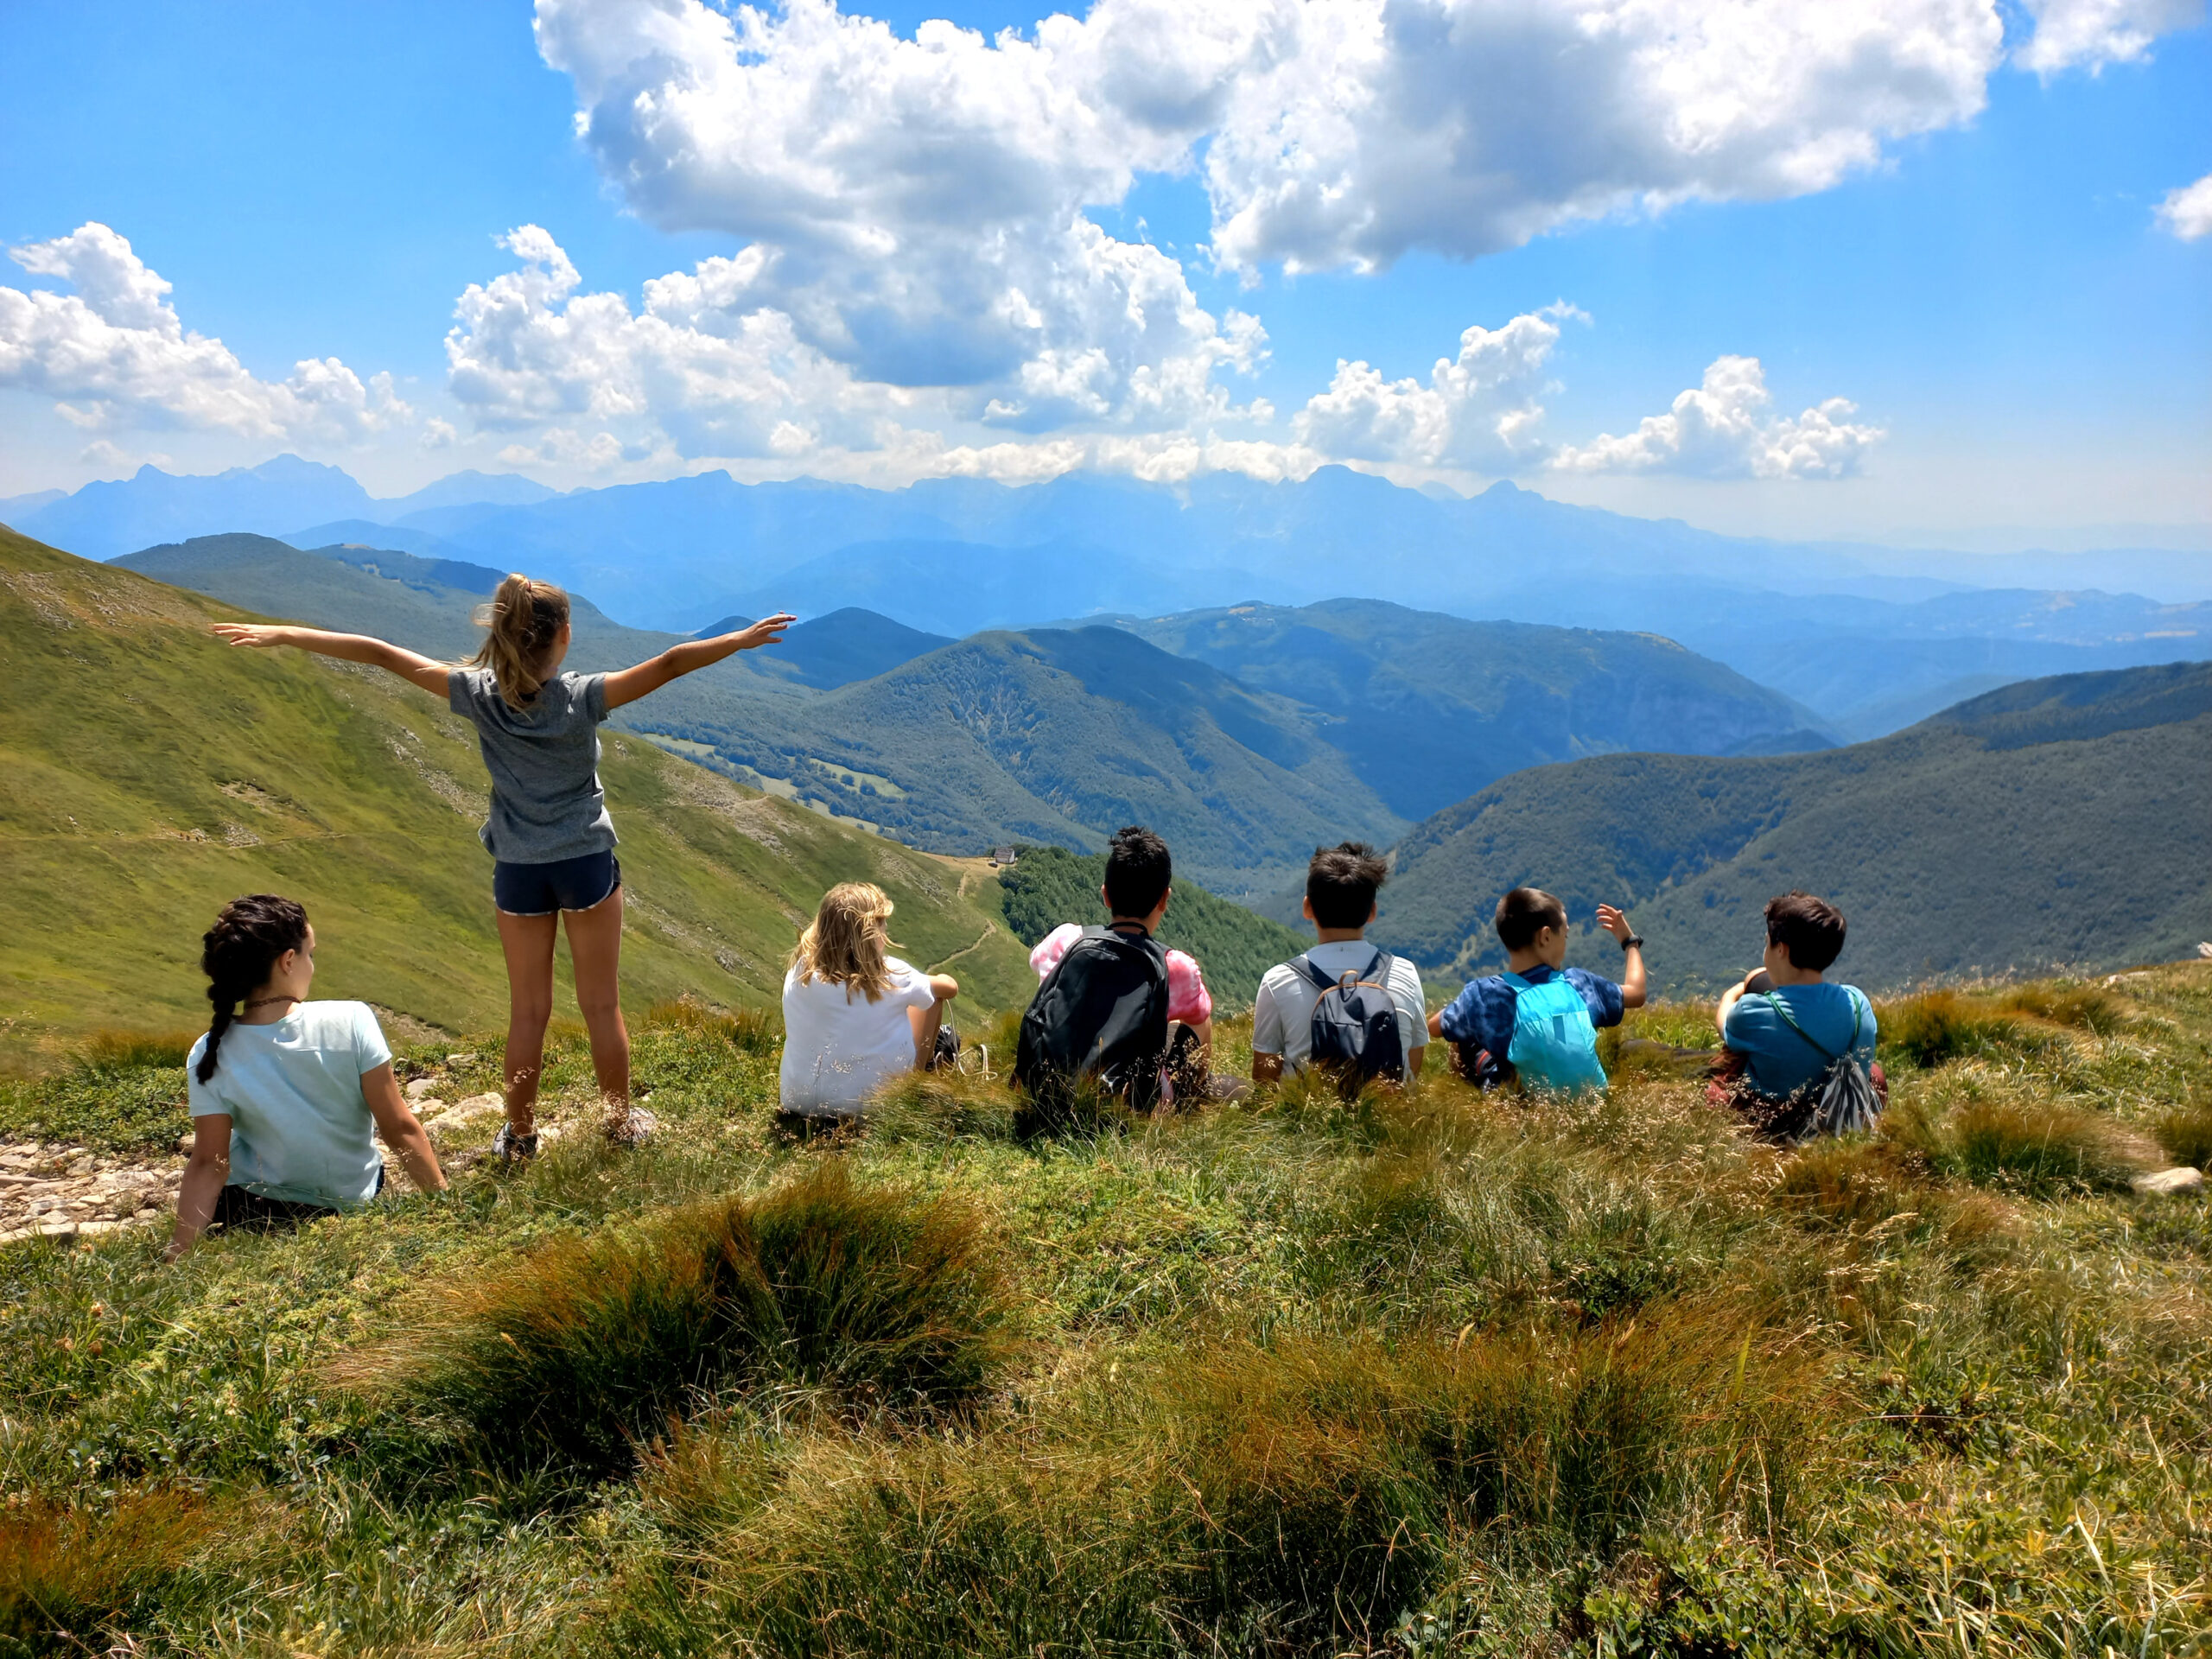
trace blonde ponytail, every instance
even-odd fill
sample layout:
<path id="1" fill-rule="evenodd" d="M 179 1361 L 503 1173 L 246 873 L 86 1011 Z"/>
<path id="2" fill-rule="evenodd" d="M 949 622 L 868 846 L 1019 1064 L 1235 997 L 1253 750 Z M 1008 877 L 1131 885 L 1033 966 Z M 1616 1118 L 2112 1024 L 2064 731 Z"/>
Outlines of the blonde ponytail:
<path id="1" fill-rule="evenodd" d="M 833 887 L 823 899 L 815 919 L 803 932 L 791 960 L 803 982 L 817 979 L 846 987 L 849 1001 L 851 989 L 859 988 L 873 1004 L 890 988 L 890 976 L 885 957 L 891 944 L 887 926 L 894 906 L 880 888 L 870 883 L 849 882 Z"/>
<path id="2" fill-rule="evenodd" d="M 502 581 L 490 602 L 478 607 L 473 620 L 489 632 L 469 665 L 491 668 L 502 700 L 519 712 L 533 699 L 545 681 L 542 671 L 559 632 L 569 621 L 570 606 L 568 595 L 559 587 L 512 573 Z"/>

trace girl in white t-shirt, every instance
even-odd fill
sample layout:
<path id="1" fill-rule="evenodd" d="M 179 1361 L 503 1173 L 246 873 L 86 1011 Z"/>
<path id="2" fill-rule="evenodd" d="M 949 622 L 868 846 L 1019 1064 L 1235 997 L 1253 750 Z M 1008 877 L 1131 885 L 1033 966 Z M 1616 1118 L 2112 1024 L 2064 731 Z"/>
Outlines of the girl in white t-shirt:
<path id="1" fill-rule="evenodd" d="M 870 883 L 842 883 L 826 894 L 793 953 L 782 994 L 785 1034 L 780 1076 L 780 1103 L 784 1112 L 808 1117 L 850 1117 L 859 1114 L 870 1095 L 889 1077 L 927 1065 L 936 1050 L 946 1002 L 958 995 L 957 982 L 949 976 L 926 976 L 888 953 L 887 923 L 894 906 L 882 890 Z"/>
<path id="2" fill-rule="evenodd" d="M 427 1135 L 402 1096 L 374 1012 L 359 1001 L 308 1001 L 314 970 L 315 933 L 302 906 L 289 899 L 261 893 L 232 900 L 204 937 L 202 963 L 214 1017 L 188 1058 L 188 1086 L 194 1134 L 192 1153 L 181 1185 L 176 1226 L 167 1255 L 175 1261 L 213 1224 L 246 1230 L 289 1224 L 358 1206 L 379 1191 L 385 1172 L 372 1135 L 379 1130 L 418 1187 L 436 1192 L 447 1185 Z"/>

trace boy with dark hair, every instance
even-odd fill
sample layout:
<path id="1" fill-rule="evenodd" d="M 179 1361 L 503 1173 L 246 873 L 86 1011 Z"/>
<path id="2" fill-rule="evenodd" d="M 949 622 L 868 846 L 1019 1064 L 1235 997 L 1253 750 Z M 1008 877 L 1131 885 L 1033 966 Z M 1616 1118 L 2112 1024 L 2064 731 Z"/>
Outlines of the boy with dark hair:
<path id="1" fill-rule="evenodd" d="M 1314 1059 L 1316 1030 L 1321 1031 L 1323 1061 L 1347 1072 L 1349 1083 L 1382 1076 L 1395 1082 L 1420 1074 L 1428 1035 L 1421 981 L 1414 965 L 1364 943 L 1365 930 L 1376 913 L 1376 893 L 1388 878 L 1388 862 L 1371 846 L 1350 841 L 1316 850 L 1310 862 L 1302 914 L 1315 925 L 1318 943 L 1311 951 L 1268 970 L 1259 987 L 1254 1010 L 1252 1078 L 1263 1084 L 1300 1071 Z"/>
<path id="2" fill-rule="evenodd" d="M 1494 927 L 1508 954 L 1508 972 L 1471 981 L 1453 1001 L 1428 1020 L 1430 1032 L 1454 1042 L 1463 1076 L 1485 1090 L 1516 1077 L 1524 1086 L 1565 1090 L 1605 1088 L 1606 1080 L 1596 1053 L 1596 1029 L 1619 1024 L 1625 1010 L 1644 1005 L 1647 985 L 1641 938 L 1634 934 L 1623 911 L 1604 904 L 1597 908 L 1597 924 L 1621 943 L 1624 976 L 1618 983 L 1581 969 L 1563 966 L 1569 925 L 1563 903 L 1544 890 L 1522 887 L 1504 894 L 1495 911 Z"/>
<path id="3" fill-rule="evenodd" d="M 1836 1061 L 1847 1056 L 1866 1071 L 1878 1097 L 1886 1099 L 1886 1082 L 1873 1058 L 1878 1028 L 1870 1001 L 1855 987 L 1825 982 L 1823 975 L 1840 956 L 1847 935 L 1845 918 L 1831 903 L 1795 889 L 1770 901 L 1764 910 L 1767 939 L 1763 966 L 1723 994 L 1714 1016 L 1725 1046 L 1741 1073 L 1715 1081 L 1711 1096 L 1749 1117 L 1761 1132 L 1794 1140 L 1804 1130 L 1794 1119 L 1809 1115 L 1808 1091 Z"/>
<path id="4" fill-rule="evenodd" d="M 1103 928 L 1065 922 L 1048 934 L 1030 954 L 1031 965 L 1043 982 L 1026 1019 L 1016 1078 L 1035 1092 L 1027 1076 L 1032 1071 L 1097 1070 L 1135 1103 L 1149 1109 L 1160 1093 L 1156 1074 L 1163 1065 L 1172 1068 L 1178 1094 L 1203 1096 L 1208 1090 L 1212 1001 L 1196 960 L 1181 950 L 1163 950 L 1154 938 L 1172 898 L 1172 857 L 1165 841 L 1147 828 L 1128 825 L 1110 840 L 1101 893 L 1110 918 Z M 1116 1058 L 1093 1052 L 1102 1039 L 1128 1052 Z M 1125 1001 L 1109 1011 L 1113 987 Z M 1149 1051 L 1148 1066 L 1136 1056 L 1140 1047 Z M 1095 986 L 1096 995 L 1080 994 L 1085 984 Z M 1156 970 L 1156 989 L 1144 988 Z M 1077 1054 L 1091 1058 L 1078 1068 Z"/>

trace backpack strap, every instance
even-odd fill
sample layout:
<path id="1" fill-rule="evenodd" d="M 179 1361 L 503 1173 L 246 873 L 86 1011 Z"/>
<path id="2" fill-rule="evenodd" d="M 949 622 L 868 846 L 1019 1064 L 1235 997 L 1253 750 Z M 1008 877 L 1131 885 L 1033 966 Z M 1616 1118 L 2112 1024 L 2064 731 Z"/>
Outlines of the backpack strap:
<path id="1" fill-rule="evenodd" d="M 1831 1064 L 1842 1058 L 1842 1053 L 1828 1050 L 1803 1029 L 1789 1009 L 1788 1004 L 1774 992 L 1764 993 L 1767 1001 L 1785 1025 Z M 1854 1020 L 1851 1041 L 1843 1052 L 1848 1052 L 1855 1046 L 1859 1020 L 1857 1001 L 1853 999 Z"/>
<path id="2" fill-rule="evenodd" d="M 1345 976 L 1331 977 L 1313 963 L 1309 952 L 1296 958 L 1290 964 L 1323 992 L 1338 988 Z M 1351 976 L 1355 982 L 1370 982 L 1381 985 L 1387 990 L 1387 982 L 1374 977 L 1391 959 L 1377 947 L 1369 964 Z"/>

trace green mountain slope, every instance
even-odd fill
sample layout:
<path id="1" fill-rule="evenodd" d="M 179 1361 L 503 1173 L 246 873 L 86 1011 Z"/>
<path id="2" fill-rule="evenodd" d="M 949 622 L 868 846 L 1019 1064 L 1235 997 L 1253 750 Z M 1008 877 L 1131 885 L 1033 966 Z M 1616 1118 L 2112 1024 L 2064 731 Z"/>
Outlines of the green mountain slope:
<path id="1" fill-rule="evenodd" d="M 453 1029 L 494 1027 L 504 1016 L 505 988 L 489 899 L 489 861 L 475 838 L 486 786 L 472 732 L 434 700 L 386 676 L 291 653 L 236 651 L 207 634 L 207 622 L 238 613 L 200 596 L 0 531 L 0 894 L 11 922 L 0 941 L 0 1052 L 19 1059 L 54 1039 L 95 1027 L 175 1028 L 205 1017 L 197 939 L 220 902 L 243 891 L 281 890 L 307 904 L 323 937 L 319 986 Z M 795 928 L 836 880 L 877 880 L 899 903 L 899 933 L 919 963 L 951 958 L 977 1004 L 1006 1007 L 1026 999 L 1032 982 L 1023 952 L 1005 931 L 996 888 L 957 867 L 747 791 L 611 730 L 603 772 L 618 829 L 632 918 L 625 951 L 626 998 L 638 1007 L 688 992 L 724 1005 L 772 1003 Z"/>
<path id="2" fill-rule="evenodd" d="M 1261 978 L 1269 968 L 1305 950 L 1314 943 L 1310 931 L 1301 934 L 1214 895 L 1179 875 L 1158 936 L 1163 946 L 1185 950 L 1198 962 L 1217 1008 L 1225 1013 L 1250 1007 Z M 1077 855 L 1059 847 L 1025 847 L 1016 865 L 1000 873 L 1007 925 L 1025 947 L 1033 947 L 1061 923 L 1102 924 L 1109 918 L 1100 894 L 1105 864 L 1104 855 Z"/>
<path id="3" fill-rule="evenodd" d="M 998 840 L 1049 842 L 1095 850 L 1122 823 L 1145 823 L 1169 839 L 1179 864 L 1205 886 L 1232 897 L 1279 889 L 1316 846 L 1357 835 L 1386 844 L 1405 827 L 1322 737 L 1325 717 L 1114 628 L 980 633 L 867 681 L 824 694 L 716 715 L 695 701 L 694 725 L 679 730 L 674 706 L 658 727 L 767 775 L 798 779 L 809 798 L 877 822 L 925 846 L 980 848 Z"/>
<path id="4" fill-rule="evenodd" d="M 1878 741 L 1813 755 L 1727 760 L 1653 754 L 1610 757 L 1516 773 L 1424 823 L 1405 837 L 1382 904 L 1391 935 L 1424 962 L 1491 971 L 1502 959 L 1488 922 L 1497 895 L 1522 881 L 1547 887 L 1569 902 L 1578 931 L 1569 960 L 1617 969 L 1618 952 L 1590 931 L 1589 913 L 1600 900 L 1630 905 L 1660 984 L 1679 989 L 1725 979 L 1755 962 L 1764 940 L 1758 915 L 1767 898 L 1796 887 L 1822 893 L 1845 909 L 1852 935 L 1839 971 L 1867 986 L 1891 986 L 1929 976 L 2022 970 L 2058 963 L 2094 969 L 2177 957 L 2212 934 L 2207 824 L 2212 824 L 2212 664 L 2183 664 L 2037 681 L 2003 689 Z"/>
<path id="5" fill-rule="evenodd" d="M 1373 600 L 1338 600 L 1299 608 L 1255 603 L 1143 620 L 1116 618 L 1116 624 L 1176 654 L 1207 663 L 1253 687 L 1298 699 L 1336 716 L 1325 733 L 1357 774 L 1401 816 L 1421 818 L 1507 773 L 1549 762 L 1636 749 L 1714 754 L 1830 747 L 1818 716 L 1788 698 L 1656 634 L 1476 621 Z"/>

